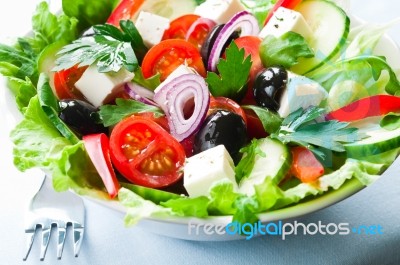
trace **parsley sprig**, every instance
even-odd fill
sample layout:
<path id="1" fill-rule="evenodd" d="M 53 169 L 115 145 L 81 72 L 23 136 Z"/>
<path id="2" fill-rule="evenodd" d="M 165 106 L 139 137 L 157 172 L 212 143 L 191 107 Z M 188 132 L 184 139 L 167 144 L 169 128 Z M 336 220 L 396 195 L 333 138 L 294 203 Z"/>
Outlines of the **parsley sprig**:
<path id="1" fill-rule="evenodd" d="M 123 67 L 133 73 L 138 66 L 138 59 L 141 60 L 147 51 L 142 38 L 132 21 L 123 19 L 120 23 L 120 29 L 110 24 L 97 25 L 93 26 L 93 35 L 88 36 L 84 36 L 63 47 L 58 54 L 60 56 L 56 61 L 56 67 L 52 70 L 57 71 L 68 69 L 75 65 L 86 66 L 96 63 L 99 72 L 117 72 Z"/>
<path id="2" fill-rule="evenodd" d="M 233 41 L 226 50 L 226 58 L 220 60 L 217 66 L 218 72 L 219 70 L 219 75 L 213 72 L 208 72 L 206 80 L 209 86 L 209 89 L 212 95 L 216 97 L 221 96 L 227 97 L 233 99 L 237 99 L 241 97 L 244 93 L 246 88 L 245 85 L 249 76 L 250 70 L 252 64 L 250 55 L 245 58 L 245 53 L 244 49 L 239 49 L 237 45 Z"/>
<path id="3" fill-rule="evenodd" d="M 315 147 L 320 147 L 337 152 L 341 152 L 345 151 L 343 144 L 354 142 L 363 138 L 365 136 L 358 132 L 357 128 L 348 127 L 349 124 L 335 120 L 320 122 L 315 122 L 315 119 L 319 118 L 325 112 L 324 109 L 317 107 L 312 107 L 305 110 L 301 108 L 294 112 L 284 119 L 280 128 L 277 132 L 271 135 L 271 137 L 277 139 L 286 144 L 289 143 L 295 143 L 302 146 L 308 147 L 313 153 L 324 160 L 324 154 Z"/>

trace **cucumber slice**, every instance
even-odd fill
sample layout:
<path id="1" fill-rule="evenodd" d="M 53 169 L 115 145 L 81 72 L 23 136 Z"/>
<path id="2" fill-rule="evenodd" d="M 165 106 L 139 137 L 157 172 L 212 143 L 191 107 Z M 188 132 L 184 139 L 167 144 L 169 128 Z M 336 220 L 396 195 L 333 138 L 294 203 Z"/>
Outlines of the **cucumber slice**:
<path id="1" fill-rule="evenodd" d="M 395 149 L 400 147 L 400 128 L 390 131 L 386 130 L 382 128 L 378 128 L 380 129 L 373 130 L 366 133 L 369 137 L 355 143 L 347 144 L 344 146 L 347 152 L 348 157 L 353 158 L 361 158 L 379 154 Z"/>
<path id="2" fill-rule="evenodd" d="M 144 11 L 152 13 L 172 20 L 176 18 L 185 14 L 190 14 L 194 13 L 195 7 L 196 9 L 197 4 L 195 0 L 184 0 L 186 1 L 178 0 L 148 0 L 144 2 L 140 8 L 140 11 Z M 136 12 L 136 16 L 138 16 L 140 12 Z M 134 20 L 137 18 L 135 16 Z"/>
<path id="3" fill-rule="evenodd" d="M 307 0 L 300 3 L 295 10 L 301 13 L 313 32 L 313 36 L 309 42 L 310 47 L 314 50 L 315 54 L 314 58 L 300 58 L 299 63 L 291 68 L 292 71 L 299 74 L 304 74 L 313 70 L 321 66 L 329 61 L 337 55 L 345 46 L 350 27 L 350 20 L 344 11 L 333 2 L 322 0 Z"/>
<path id="4" fill-rule="evenodd" d="M 239 184 L 239 191 L 250 196 L 255 193 L 254 186 L 263 183 L 266 177 L 272 178 L 274 183 L 278 184 L 286 175 L 291 166 L 291 155 L 290 151 L 288 147 L 282 143 L 276 140 L 268 138 L 258 140 L 258 147 L 265 153 L 266 157 L 258 157 L 250 174 L 247 178 L 243 179 Z"/>

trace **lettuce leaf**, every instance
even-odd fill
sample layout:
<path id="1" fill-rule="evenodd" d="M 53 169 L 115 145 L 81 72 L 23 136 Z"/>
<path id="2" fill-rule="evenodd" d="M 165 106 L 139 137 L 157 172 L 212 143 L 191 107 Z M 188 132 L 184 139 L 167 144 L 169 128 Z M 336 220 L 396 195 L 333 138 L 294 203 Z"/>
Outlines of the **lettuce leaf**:
<path id="1" fill-rule="evenodd" d="M 93 1 L 79 0 L 62 0 L 62 6 L 64 13 L 68 16 L 77 18 L 79 22 L 78 27 L 80 31 L 85 30 L 94 25 L 99 24 L 105 23 L 108 18 L 115 7 L 119 2 L 119 0 L 97 0 Z"/>
<path id="2" fill-rule="evenodd" d="M 174 199 L 169 200 L 165 202 L 161 202 L 160 205 L 171 209 L 174 214 L 178 216 L 187 216 L 203 218 L 208 216 L 207 206 L 209 201 L 208 197 L 202 196 L 193 198 L 185 197 Z"/>
<path id="3" fill-rule="evenodd" d="M 241 0 L 241 3 L 245 6 L 247 10 L 251 12 L 256 18 L 261 29 L 262 27 L 263 29 L 264 24 L 269 12 L 273 6 L 274 6 L 277 1 L 278 0 Z"/>

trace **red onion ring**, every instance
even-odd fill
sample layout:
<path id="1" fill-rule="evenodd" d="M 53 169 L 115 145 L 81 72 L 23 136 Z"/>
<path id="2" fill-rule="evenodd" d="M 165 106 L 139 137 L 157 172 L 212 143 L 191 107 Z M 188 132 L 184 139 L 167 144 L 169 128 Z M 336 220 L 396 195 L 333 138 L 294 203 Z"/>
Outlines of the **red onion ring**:
<path id="1" fill-rule="evenodd" d="M 210 99 L 210 96 L 207 85 L 203 77 L 196 74 L 184 74 L 172 80 L 155 91 L 154 100 L 164 111 L 166 115 L 170 129 L 171 134 L 179 141 L 182 141 L 198 131 L 202 123 L 206 117 Z M 192 99 L 194 102 L 194 110 L 190 117 L 186 118 L 184 111 L 186 105 L 191 103 Z"/>
<path id="2" fill-rule="evenodd" d="M 124 89 L 127 94 L 133 99 L 149 105 L 157 106 L 157 105 L 153 100 L 154 96 L 154 92 L 134 83 L 129 82 L 125 84 Z"/>
<path id="3" fill-rule="evenodd" d="M 218 69 L 216 66 L 220 58 L 220 55 L 225 44 L 228 40 L 232 33 L 240 29 L 240 37 L 252 35 L 258 35 L 260 29 L 256 18 L 250 13 L 246 11 L 242 11 L 234 15 L 224 26 L 219 33 L 215 41 L 211 50 L 209 58 L 207 64 L 207 69 L 214 72 Z"/>

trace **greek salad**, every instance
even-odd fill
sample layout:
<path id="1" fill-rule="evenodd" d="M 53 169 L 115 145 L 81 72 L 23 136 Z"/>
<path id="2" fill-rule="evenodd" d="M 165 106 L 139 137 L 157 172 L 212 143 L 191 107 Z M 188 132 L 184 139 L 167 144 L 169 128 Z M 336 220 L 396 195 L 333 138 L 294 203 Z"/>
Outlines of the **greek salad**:
<path id="1" fill-rule="evenodd" d="M 338 190 L 348 181 L 355 179 L 364 185 L 372 184 L 400 153 L 400 92 L 399 69 L 394 69 L 381 54 L 375 54 L 374 50 L 384 33 L 393 23 L 383 25 L 353 26 L 351 18 L 336 0 L 102 0 L 94 1 L 62 0 L 63 10 L 58 14 L 51 13 L 46 2 L 39 3 L 33 16 L 31 34 L 17 39 L 14 46 L 0 45 L 0 72 L 5 76 L 23 118 L 9 135 L 14 144 L 14 165 L 22 171 L 35 167 L 41 167 L 52 176 L 54 189 L 58 191 L 72 190 L 79 194 L 118 202 L 127 208 L 126 224 L 134 224 L 142 218 L 156 215 L 200 217 L 230 215 L 237 222 L 257 222 L 258 214 L 280 209 L 322 196 L 332 190 Z"/>

